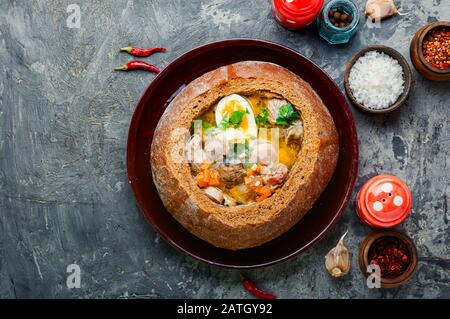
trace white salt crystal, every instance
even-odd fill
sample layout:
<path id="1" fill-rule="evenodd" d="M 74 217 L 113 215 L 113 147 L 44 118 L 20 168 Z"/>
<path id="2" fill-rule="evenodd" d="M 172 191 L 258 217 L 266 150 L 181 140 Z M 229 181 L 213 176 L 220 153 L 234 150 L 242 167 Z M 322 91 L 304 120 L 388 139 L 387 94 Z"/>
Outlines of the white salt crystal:
<path id="1" fill-rule="evenodd" d="M 350 88 L 356 100 L 368 108 L 377 110 L 386 109 L 395 103 L 404 91 L 404 84 L 403 71 L 402 67 L 397 60 L 382 52 L 374 51 L 370 51 L 358 59 L 353 66 L 350 72 L 349 79 Z"/>

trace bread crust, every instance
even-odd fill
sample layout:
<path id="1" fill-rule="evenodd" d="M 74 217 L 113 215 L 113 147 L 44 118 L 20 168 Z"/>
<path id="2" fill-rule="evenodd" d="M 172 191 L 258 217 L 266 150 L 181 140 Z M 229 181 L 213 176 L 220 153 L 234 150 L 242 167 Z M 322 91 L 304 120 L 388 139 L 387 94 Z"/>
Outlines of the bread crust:
<path id="1" fill-rule="evenodd" d="M 184 88 L 167 107 L 159 122 L 154 135 L 151 148 L 151 163 L 153 179 L 162 201 L 174 218 L 193 234 L 218 247 L 235 250 L 258 246 L 279 236 L 287 231 L 300 220 L 312 207 L 330 180 L 338 161 L 339 144 L 337 131 L 331 116 L 318 95 L 307 82 L 285 68 L 271 63 L 252 61 L 245 61 L 218 68 L 199 77 Z M 300 111 L 304 127 L 304 135 L 301 150 L 282 187 L 269 198 L 258 203 L 233 207 L 227 207 L 213 203 L 194 182 L 188 163 L 175 163 L 171 156 L 179 141 L 172 133 L 178 128 L 189 129 L 193 120 L 199 116 L 222 97 L 234 93 L 248 94 L 260 90 L 268 91 L 282 96 L 293 104 L 296 109 Z"/>

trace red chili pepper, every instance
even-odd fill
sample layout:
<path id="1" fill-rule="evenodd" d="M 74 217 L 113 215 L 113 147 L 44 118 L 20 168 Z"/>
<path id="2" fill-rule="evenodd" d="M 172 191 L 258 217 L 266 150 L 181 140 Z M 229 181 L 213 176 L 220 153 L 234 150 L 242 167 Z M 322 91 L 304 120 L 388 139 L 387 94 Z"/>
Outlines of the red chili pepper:
<path id="1" fill-rule="evenodd" d="M 166 49 L 162 47 L 146 48 L 126 47 L 122 48 L 119 50 L 123 52 L 127 52 L 130 54 L 134 56 L 145 57 L 147 57 L 151 55 L 156 52 L 164 52 L 167 50 Z"/>
<path id="2" fill-rule="evenodd" d="M 241 274 L 242 282 L 242 283 L 244 287 L 249 293 L 258 298 L 263 299 L 278 299 L 275 295 L 265 292 L 262 290 L 256 287 L 256 286 L 250 279 L 246 278 Z"/>
<path id="3" fill-rule="evenodd" d="M 128 63 L 114 69 L 117 70 L 126 71 L 139 69 L 146 70 L 153 72 L 159 73 L 161 71 L 153 65 L 150 64 L 143 61 L 135 60 L 131 60 L 133 61 L 129 61 Z"/>

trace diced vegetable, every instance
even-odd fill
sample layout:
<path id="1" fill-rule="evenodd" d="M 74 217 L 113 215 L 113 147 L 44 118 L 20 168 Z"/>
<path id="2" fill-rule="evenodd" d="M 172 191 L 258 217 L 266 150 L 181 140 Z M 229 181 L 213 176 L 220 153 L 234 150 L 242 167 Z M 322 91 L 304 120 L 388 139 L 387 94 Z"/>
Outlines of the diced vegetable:
<path id="1" fill-rule="evenodd" d="M 272 194 L 272 193 L 271 189 L 267 186 L 257 186 L 259 187 L 255 187 L 254 190 L 257 195 L 259 195 L 256 200 L 258 201 L 262 201 L 262 200 L 267 198 L 271 196 Z"/>
<path id="2" fill-rule="evenodd" d="M 196 181 L 198 186 L 202 188 L 208 187 L 209 183 L 208 185 L 208 180 L 206 180 L 203 174 L 204 173 L 201 173 L 197 176 Z"/>
<path id="3" fill-rule="evenodd" d="M 256 176 L 256 171 L 251 168 L 249 169 L 248 169 L 246 174 L 249 178 L 251 176 Z"/>
<path id="4" fill-rule="evenodd" d="M 263 181 L 262 177 L 254 176 L 248 176 L 244 178 L 244 184 L 248 187 L 252 188 L 254 187 L 258 187 L 263 185 Z"/>
<path id="5" fill-rule="evenodd" d="M 262 174 L 265 168 L 265 166 L 260 164 L 258 164 L 256 168 L 256 172 L 259 174 Z"/>
<path id="6" fill-rule="evenodd" d="M 243 184 L 241 184 L 230 189 L 229 194 L 238 202 L 243 204 L 247 204 L 254 201 L 254 192 Z"/>
<path id="7" fill-rule="evenodd" d="M 263 174 L 263 173 L 265 169 L 267 167 L 261 164 L 257 164 L 247 170 L 246 175 L 249 177 Z"/>
<path id="8" fill-rule="evenodd" d="M 219 189 L 215 187 L 208 187 L 204 189 L 205 194 L 210 198 L 216 202 L 220 204 L 221 203 L 224 201 L 224 196 L 223 192 Z"/>
<path id="9" fill-rule="evenodd" d="M 226 206 L 233 207 L 237 205 L 237 204 L 236 200 L 232 197 L 226 194 L 223 194 L 224 201 L 224 205 Z"/>
<path id="10" fill-rule="evenodd" d="M 210 176 L 209 185 L 214 186 L 218 186 L 220 185 L 220 181 L 218 173 L 215 171 L 210 171 Z"/>
<path id="11" fill-rule="evenodd" d="M 198 186 L 202 188 L 204 188 L 210 186 L 219 186 L 220 184 L 220 180 L 218 172 L 212 169 L 211 168 L 211 164 L 205 163 L 200 166 L 200 172 L 197 177 L 196 180 Z"/>

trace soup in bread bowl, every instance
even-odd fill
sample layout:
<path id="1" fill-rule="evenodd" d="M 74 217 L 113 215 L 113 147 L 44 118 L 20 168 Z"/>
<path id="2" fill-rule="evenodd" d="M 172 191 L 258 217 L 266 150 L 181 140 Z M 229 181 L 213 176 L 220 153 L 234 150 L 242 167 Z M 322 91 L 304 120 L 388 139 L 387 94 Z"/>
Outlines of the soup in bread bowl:
<path id="1" fill-rule="evenodd" d="M 311 208 L 329 182 L 337 163 L 339 144 L 337 132 L 332 118 L 320 98 L 307 82 L 285 68 L 271 63 L 252 61 L 245 61 L 221 67 L 201 76 L 189 84 L 171 101 L 160 120 L 154 135 L 151 148 L 152 176 L 162 202 L 175 219 L 196 236 L 218 247 L 235 250 L 258 246 L 279 236 L 296 224 Z"/>

